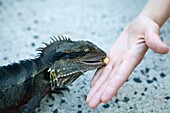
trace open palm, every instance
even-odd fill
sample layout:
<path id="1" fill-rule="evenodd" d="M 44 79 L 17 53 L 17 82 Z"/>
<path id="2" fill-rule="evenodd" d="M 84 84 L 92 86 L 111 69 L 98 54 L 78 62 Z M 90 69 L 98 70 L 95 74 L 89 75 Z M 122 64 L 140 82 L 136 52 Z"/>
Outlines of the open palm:
<path id="1" fill-rule="evenodd" d="M 168 52 L 168 48 L 160 39 L 159 35 L 160 29 L 158 25 L 150 19 L 146 17 L 142 16 L 139 16 L 127 26 L 117 39 L 108 53 L 107 56 L 110 60 L 106 67 L 99 69 L 95 74 L 91 82 L 91 88 L 88 95 L 86 100 L 89 105 L 91 108 L 95 108 L 98 104 L 102 102 L 107 103 L 115 94 L 118 90 L 128 78 L 134 69 L 140 62 L 143 58 L 148 49 L 149 48 L 158 53 L 164 54 Z"/>

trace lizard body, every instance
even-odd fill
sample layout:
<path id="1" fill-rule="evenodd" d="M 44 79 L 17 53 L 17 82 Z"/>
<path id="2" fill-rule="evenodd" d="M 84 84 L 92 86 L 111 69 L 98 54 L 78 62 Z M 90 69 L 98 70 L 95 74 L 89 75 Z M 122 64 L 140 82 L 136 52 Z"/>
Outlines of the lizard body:
<path id="1" fill-rule="evenodd" d="M 17 111 L 15 112 L 32 113 L 35 109 L 39 104 L 42 98 L 47 94 L 52 91 L 56 88 L 62 88 L 68 85 L 74 81 L 82 74 L 87 71 L 96 69 L 101 67 L 105 65 L 105 63 L 103 63 L 103 59 L 106 57 L 106 53 L 102 50 L 92 43 L 88 41 L 73 41 L 70 39 L 62 36 L 58 38 L 52 38 L 53 42 L 49 43 L 51 44 L 43 43 L 47 46 L 43 48 L 38 48 L 39 53 L 38 57 L 32 59 L 22 60 L 18 63 L 9 64 L 9 65 L 0 67 L 0 83 L 1 81 L 0 88 L 0 113 Z"/>

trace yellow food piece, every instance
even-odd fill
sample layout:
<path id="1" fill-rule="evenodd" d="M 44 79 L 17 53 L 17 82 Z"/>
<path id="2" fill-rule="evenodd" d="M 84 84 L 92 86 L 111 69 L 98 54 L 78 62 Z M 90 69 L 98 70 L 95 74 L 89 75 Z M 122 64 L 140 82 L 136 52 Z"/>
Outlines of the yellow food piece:
<path id="1" fill-rule="evenodd" d="M 109 63 L 109 58 L 106 57 L 103 61 L 106 65 L 107 64 Z"/>

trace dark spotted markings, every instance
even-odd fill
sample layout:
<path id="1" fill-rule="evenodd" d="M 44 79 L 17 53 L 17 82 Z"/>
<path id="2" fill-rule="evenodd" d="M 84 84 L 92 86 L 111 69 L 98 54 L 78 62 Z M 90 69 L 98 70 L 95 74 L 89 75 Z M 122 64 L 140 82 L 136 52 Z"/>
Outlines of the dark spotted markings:
<path id="1" fill-rule="evenodd" d="M 142 83 L 141 79 L 139 78 L 134 78 L 133 80 L 137 83 Z"/>
<path id="2" fill-rule="evenodd" d="M 6 60 L 9 58 L 5 57 L 2 59 Z"/>
<path id="3" fill-rule="evenodd" d="M 157 81 L 157 78 L 155 77 L 154 76 L 152 80 L 146 80 L 147 83 L 150 84 L 154 82 L 155 81 Z"/>
<path id="4" fill-rule="evenodd" d="M 33 41 L 31 44 L 32 47 L 35 47 L 35 43 Z"/>
<path id="5" fill-rule="evenodd" d="M 153 80 L 147 80 L 145 81 L 149 84 L 153 83 Z"/>
<path id="6" fill-rule="evenodd" d="M 32 37 L 35 39 L 40 38 L 37 36 L 39 35 L 36 35 Z"/>
<path id="7" fill-rule="evenodd" d="M 55 104 L 50 104 L 47 106 L 51 107 Z"/>
<path id="8" fill-rule="evenodd" d="M 123 102 L 127 102 L 126 103 L 131 99 L 128 97 L 124 97 Z"/>
<path id="9" fill-rule="evenodd" d="M 81 108 L 81 105 L 78 105 L 78 108 Z"/>
<path id="10" fill-rule="evenodd" d="M 161 74 L 160 72 L 160 77 L 162 77 L 162 78 L 166 77 L 166 74 L 162 72 Z"/>
<path id="11" fill-rule="evenodd" d="M 150 69 L 146 67 L 145 70 L 146 73 L 148 73 Z"/>
<path id="12" fill-rule="evenodd" d="M 103 105 L 104 108 L 109 108 L 111 106 L 108 104 Z"/>
<path id="13" fill-rule="evenodd" d="M 78 111 L 76 112 L 78 113 L 82 113 L 82 111 L 80 110 Z"/>
<path id="14" fill-rule="evenodd" d="M 58 113 L 58 109 L 56 109 L 52 112 L 54 113 Z"/>
<path id="15" fill-rule="evenodd" d="M 1 0 L 0 2 L 0 6 L 3 6 L 3 4 Z"/>
<path id="16" fill-rule="evenodd" d="M 66 103 L 65 102 L 65 100 L 63 99 L 61 99 L 60 104 Z"/>
<path id="17" fill-rule="evenodd" d="M 116 98 L 115 101 L 115 103 L 118 103 L 119 101 L 120 100 Z"/>
<path id="18" fill-rule="evenodd" d="M 169 100 L 170 98 L 170 96 L 167 96 L 163 99 Z"/>

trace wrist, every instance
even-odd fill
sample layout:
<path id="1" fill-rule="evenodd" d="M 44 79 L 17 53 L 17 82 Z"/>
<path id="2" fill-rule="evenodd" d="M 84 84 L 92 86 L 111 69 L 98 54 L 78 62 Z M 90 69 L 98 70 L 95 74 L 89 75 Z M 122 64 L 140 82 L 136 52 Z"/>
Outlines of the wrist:
<path id="1" fill-rule="evenodd" d="M 138 15 L 143 16 L 144 16 L 149 18 L 159 25 L 160 28 L 169 17 L 170 15 L 170 0 L 157 0 L 159 1 L 155 0 L 149 0 L 147 4 L 145 6 L 141 13 Z"/>
<path id="2" fill-rule="evenodd" d="M 168 18 L 170 16 L 163 16 L 159 14 L 158 15 L 156 14 L 151 13 L 146 11 L 147 12 L 141 12 L 139 15 L 139 17 L 146 17 L 150 19 L 154 22 L 161 28 L 161 27 L 165 22 Z"/>

